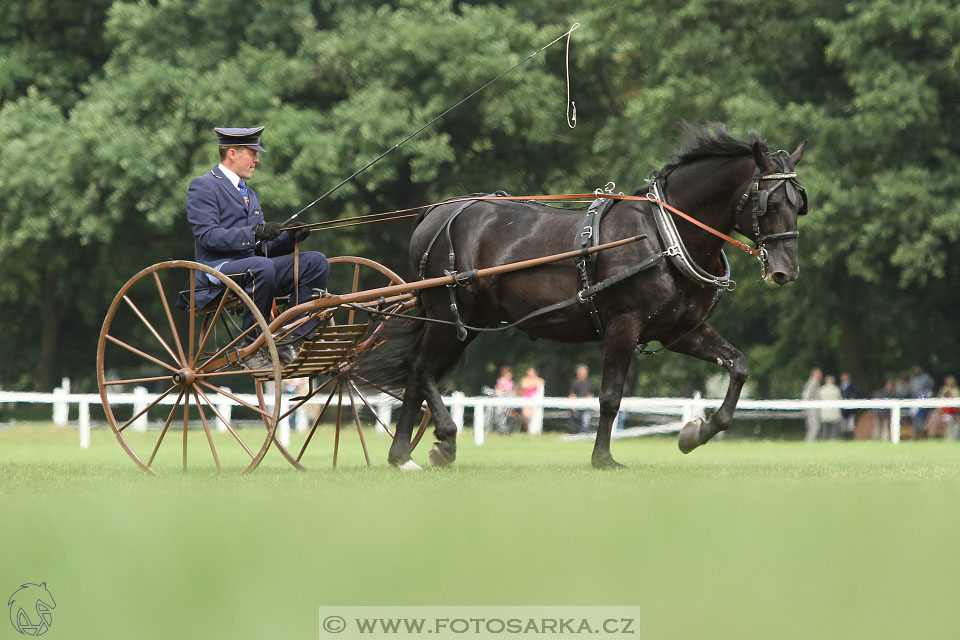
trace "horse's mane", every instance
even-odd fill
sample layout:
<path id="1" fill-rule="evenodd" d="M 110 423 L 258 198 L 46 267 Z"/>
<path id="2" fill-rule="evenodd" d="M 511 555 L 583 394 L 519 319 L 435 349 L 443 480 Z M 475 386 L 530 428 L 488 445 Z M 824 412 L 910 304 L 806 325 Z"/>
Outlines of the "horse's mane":
<path id="1" fill-rule="evenodd" d="M 752 155 L 752 142 L 759 142 L 762 152 L 768 152 L 767 145 L 754 130 L 749 131 L 749 141 L 743 141 L 731 135 L 723 124 L 713 123 L 703 127 L 698 127 L 686 122 L 682 122 L 682 142 L 680 148 L 673 151 L 674 157 L 673 161 L 655 174 L 659 176 L 664 176 L 681 165 L 706 158 L 731 158 L 748 156 Z"/>

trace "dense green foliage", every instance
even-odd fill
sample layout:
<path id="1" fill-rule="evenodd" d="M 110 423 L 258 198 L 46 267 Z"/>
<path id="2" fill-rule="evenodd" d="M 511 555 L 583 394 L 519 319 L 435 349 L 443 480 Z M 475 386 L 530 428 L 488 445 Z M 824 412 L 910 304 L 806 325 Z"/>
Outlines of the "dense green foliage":
<path id="1" fill-rule="evenodd" d="M 680 121 L 726 123 L 738 136 L 757 128 L 775 149 L 811 139 L 800 173 L 810 195 L 810 215 L 801 222 L 801 280 L 776 290 L 759 282 L 757 266 L 743 256 L 732 259 L 740 288 L 721 305 L 713 324 L 745 351 L 762 395 L 796 394 L 809 366 L 850 370 L 869 387 L 894 372 L 918 363 L 939 377 L 960 370 L 960 338 L 952 321 L 960 309 L 953 296 L 960 270 L 950 252 L 960 233 L 960 117 L 960 15 L 950 0 L 767 3 L 690 0 L 471 2 L 448 0 L 347 1 L 343 0 L 90 2 L 62 7 L 57 2 L 0 0 L 0 194 L 0 316 L 8 335 L 0 348 L 0 383 L 8 387 L 49 387 L 65 374 L 90 387 L 97 330 L 110 299 L 128 277 L 151 262 L 193 254 L 183 206 L 186 184 L 217 161 L 211 127 L 265 124 L 268 151 L 255 182 L 271 219 L 282 220 L 451 104 L 578 22 L 569 59 L 580 125 L 571 131 L 564 122 L 564 50 L 557 44 L 473 99 L 311 210 L 310 221 L 401 208 L 473 191 L 549 192 L 582 191 L 612 180 L 629 191 L 670 159 Z M 598 373 L 601 352 L 596 346 L 560 347 L 513 334 L 482 338 L 455 381 L 471 391 L 491 381 L 497 364 L 536 365 L 547 374 L 549 392 L 562 394 L 573 362 L 584 359 Z M 330 255 L 363 254 L 405 273 L 407 222 L 314 234 L 307 244 Z M 643 359 L 638 390 L 672 395 L 698 388 L 714 368 L 676 355 Z"/>

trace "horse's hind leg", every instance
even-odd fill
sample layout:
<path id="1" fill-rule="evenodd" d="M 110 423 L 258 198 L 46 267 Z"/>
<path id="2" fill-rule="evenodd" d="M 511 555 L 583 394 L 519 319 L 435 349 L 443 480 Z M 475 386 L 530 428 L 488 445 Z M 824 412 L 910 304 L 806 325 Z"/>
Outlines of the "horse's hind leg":
<path id="1" fill-rule="evenodd" d="M 424 399 L 424 395 L 417 384 L 413 375 L 411 375 L 403 397 L 403 401 L 399 415 L 393 441 L 388 454 L 388 462 L 392 465 L 404 470 L 419 470 L 420 468 L 411 458 L 410 449 L 413 427 Z"/>
<path id="2" fill-rule="evenodd" d="M 409 459 L 409 445 L 413 423 L 424 398 L 436 424 L 434 432 L 437 439 L 429 454 L 431 465 L 436 466 L 449 466 L 455 461 L 457 428 L 441 398 L 438 382 L 458 361 L 467 345 L 476 337 L 472 332 L 464 342 L 458 341 L 454 328 L 432 324 L 427 326 L 419 343 L 419 350 L 414 358 L 395 439 L 390 451 L 390 462 L 399 466 Z M 401 423 L 405 428 L 401 435 Z M 402 449 L 404 441 L 407 450 Z"/>
<path id="3" fill-rule="evenodd" d="M 437 439 L 430 451 L 429 456 L 431 465 L 438 467 L 450 466 L 456 460 L 456 438 L 458 431 L 457 427 L 441 398 L 438 382 L 458 362 L 467 346 L 478 334 L 470 332 L 465 342 L 458 340 L 454 328 L 434 325 L 428 329 L 423 343 L 424 347 L 423 357 L 427 364 L 423 367 L 420 378 L 427 403 L 431 410 L 435 421 L 434 433 Z"/>
<path id="4" fill-rule="evenodd" d="M 634 350 L 640 334 L 640 324 L 631 316 L 617 316 L 608 322 L 604 342 L 604 357 L 601 389 L 599 397 L 600 403 L 600 418 L 592 458 L 592 465 L 596 468 L 623 468 L 621 464 L 614 460 L 610 451 L 611 432 L 614 421 L 618 413 L 623 393 L 624 380 L 634 355 Z"/>
<path id="5" fill-rule="evenodd" d="M 724 367 L 730 375 L 729 385 L 723 401 L 718 410 L 706 421 L 699 418 L 684 425 L 680 433 L 678 444 L 681 451 L 686 454 L 708 441 L 719 432 L 727 429 L 731 421 L 743 386 L 749 374 L 745 358 L 741 352 L 731 345 L 710 326 L 705 324 L 669 348 L 673 351 L 686 354 L 710 362 L 714 362 Z"/>

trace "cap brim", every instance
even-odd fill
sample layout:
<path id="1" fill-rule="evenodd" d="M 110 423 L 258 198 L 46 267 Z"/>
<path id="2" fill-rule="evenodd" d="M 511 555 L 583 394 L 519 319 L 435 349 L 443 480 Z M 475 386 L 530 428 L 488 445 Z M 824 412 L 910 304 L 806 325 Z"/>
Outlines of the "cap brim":
<path id="1" fill-rule="evenodd" d="M 262 146 L 258 145 L 243 145 L 249 148 L 255 150 L 262 153 L 266 153 L 266 151 Z"/>

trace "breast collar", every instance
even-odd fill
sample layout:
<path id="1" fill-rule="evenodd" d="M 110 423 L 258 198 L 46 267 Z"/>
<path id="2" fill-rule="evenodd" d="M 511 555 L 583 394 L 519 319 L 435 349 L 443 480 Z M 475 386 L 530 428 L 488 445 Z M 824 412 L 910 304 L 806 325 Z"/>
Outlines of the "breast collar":
<path id="1" fill-rule="evenodd" d="M 657 228 L 665 254 L 676 268 L 687 277 L 705 287 L 713 287 L 717 289 L 734 290 L 737 283 L 731 279 L 731 269 L 725 253 L 721 250 L 720 259 L 723 274 L 719 276 L 709 273 L 699 266 L 691 257 L 680 235 L 672 216 L 670 216 L 661 203 L 667 201 L 662 184 L 662 178 L 658 176 L 649 182 L 649 193 L 656 200 L 652 207 Z"/>

